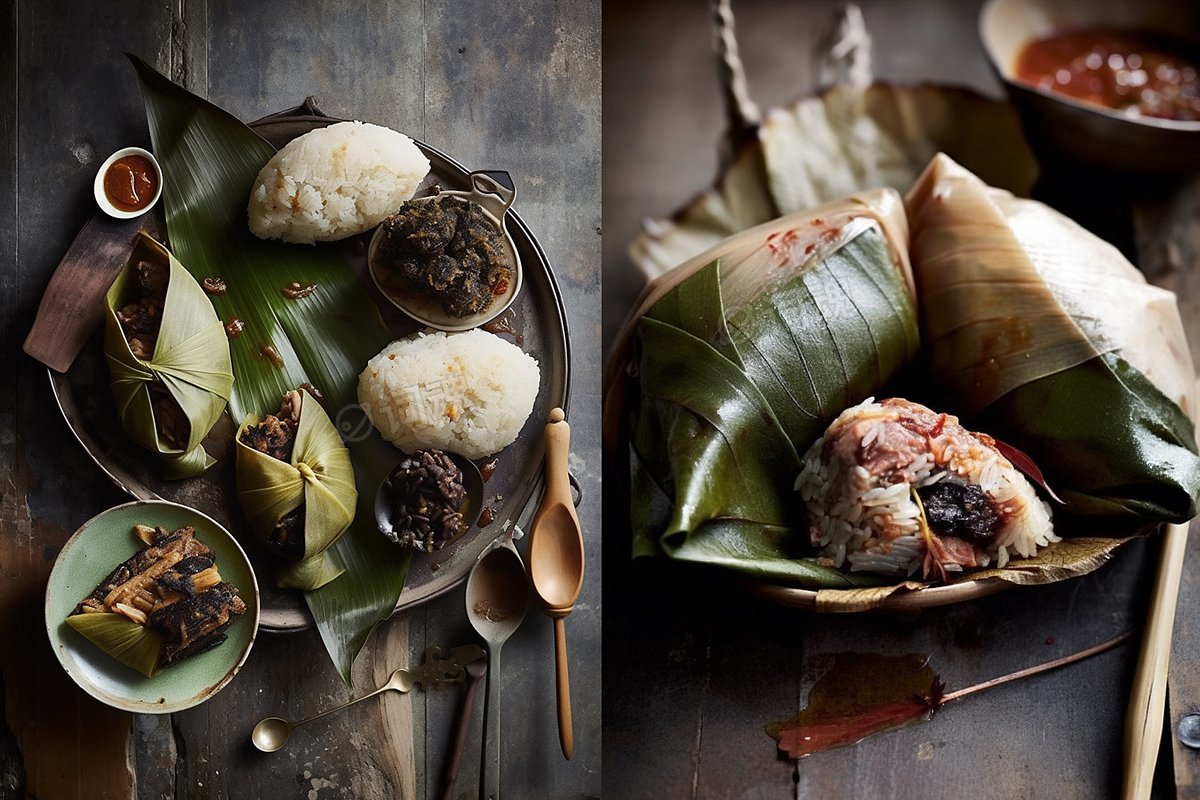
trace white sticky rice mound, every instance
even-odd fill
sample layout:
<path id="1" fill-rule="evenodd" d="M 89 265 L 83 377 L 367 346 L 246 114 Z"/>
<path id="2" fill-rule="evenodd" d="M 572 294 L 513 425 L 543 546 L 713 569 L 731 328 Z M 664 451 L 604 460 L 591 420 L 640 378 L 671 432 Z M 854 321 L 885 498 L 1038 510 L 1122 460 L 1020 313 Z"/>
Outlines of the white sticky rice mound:
<path id="1" fill-rule="evenodd" d="M 917 455 L 903 469 L 901 480 L 890 484 L 873 478 L 859 463 L 843 463 L 836 458 L 822 459 L 824 440 L 845 425 L 863 419 L 878 418 L 860 439 L 858 451 L 864 452 L 879 433 L 881 423 L 899 418 L 903 410 L 878 404 L 871 398 L 843 412 L 805 454 L 795 487 L 808 509 L 811 536 L 824 554 L 840 569 L 848 563 L 851 572 L 869 572 L 895 576 L 911 576 L 922 568 L 926 547 L 920 533 L 919 511 L 910 491 L 948 479 L 975 485 L 1008 514 L 994 540 L 981 554 L 976 547 L 980 567 L 1005 565 L 1010 558 L 1035 556 L 1039 548 L 1060 540 L 1053 530 L 1049 505 L 1038 497 L 1028 479 L 994 448 L 974 437 L 968 453 L 947 445 L 936 460 L 933 451 Z M 946 571 L 962 571 L 960 564 L 943 564 Z"/>
<path id="2" fill-rule="evenodd" d="M 498 452 L 516 439 L 533 408 L 540 381 L 539 363 L 515 345 L 491 333 L 476 329 L 461 333 L 425 332 L 393 342 L 369 362 L 359 378 L 358 400 L 371 422 L 388 441 L 407 453 L 433 448 L 457 452 L 473 460 Z"/>
<path id="3" fill-rule="evenodd" d="M 429 169 L 429 162 L 411 138 L 385 127 L 356 121 L 338 123 L 303 134 L 285 146 L 260 171 L 251 190 L 248 212 L 249 229 L 258 237 L 297 243 L 338 240 L 366 231 L 400 208 L 402 203 L 411 198 Z"/>

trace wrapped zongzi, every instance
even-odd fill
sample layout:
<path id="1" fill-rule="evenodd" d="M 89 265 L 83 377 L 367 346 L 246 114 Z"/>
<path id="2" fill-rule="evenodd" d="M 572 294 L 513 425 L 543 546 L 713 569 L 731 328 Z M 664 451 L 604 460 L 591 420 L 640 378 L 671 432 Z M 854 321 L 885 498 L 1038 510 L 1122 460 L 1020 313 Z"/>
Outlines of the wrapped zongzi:
<path id="1" fill-rule="evenodd" d="M 194 528 L 186 527 L 173 531 L 138 524 L 133 530 L 146 546 L 115 569 L 79 604 L 65 621 L 110 656 L 150 677 L 159 670 L 225 642 L 224 631 L 245 613 L 247 607 L 237 593 L 237 589 L 220 577 L 213 552 L 196 538 Z"/>
<path id="2" fill-rule="evenodd" d="M 1189 413 L 1194 411 L 1192 362 L 1173 293 L 1153 286 L 1117 250 L 1050 208 L 990 187 L 943 154 L 935 158 L 906 198 L 928 376 L 956 409 L 993 434 L 1028 453 L 1066 503 L 1066 513 L 1129 528 L 1160 521 L 1182 522 L 1194 516 L 1200 485 L 1200 463 Z"/>
<path id="3" fill-rule="evenodd" d="M 200 444 L 226 408 L 234 382 L 227 336 L 208 298 L 192 276 L 159 243 L 141 233 L 128 262 L 106 295 L 105 351 L 111 377 L 111 388 L 122 427 L 136 443 L 160 455 L 165 478 L 171 479 L 198 476 L 214 463 Z"/>
<path id="4" fill-rule="evenodd" d="M 738 234 L 649 284 L 610 359 L 605 431 L 612 456 L 621 437 L 628 442 L 635 552 L 726 566 L 755 574 L 832 585 L 848 585 L 851 577 L 801 558 L 809 554 L 802 511 L 792 497 L 801 455 L 841 411 L 875 392 L 917 354 L 918 338 L 905 219 L 898 194 L 880 190 L 781 218 Z"/>
<path id="5" fill-rule="evenodd" d="M 358 495 L 350 455 L 324 409 L 306 389 L 287 392 L 277 413 L 257 421 L 251 416 L 243 424 L 237 434 L 236 482 L 239 501 L 252 529 L 267 548 L 288 560 L 277 572 L 280 586 L 309 590 L 318 588 L 339 576 L 343 569 L 328 550 L 354 520 Z"/>

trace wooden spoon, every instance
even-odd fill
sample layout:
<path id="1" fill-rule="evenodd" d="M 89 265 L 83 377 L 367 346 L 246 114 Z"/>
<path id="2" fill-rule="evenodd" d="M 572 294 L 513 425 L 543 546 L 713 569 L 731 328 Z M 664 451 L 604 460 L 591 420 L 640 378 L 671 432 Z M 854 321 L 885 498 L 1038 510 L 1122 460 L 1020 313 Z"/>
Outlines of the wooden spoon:
<path id="1" fill-rule="evenodd" d="M 573 752 L 573 738 L 564 618 L 570 614 L 581 591 L 584 573 L 584 549 L 581 527 L 574 507 L 568 473 L 570 431 L 563 411 L 557 407 L 550 412 L 545 432 L 545 493 L 530 529 L 528 551 L 529 571 L 534 593 L 546 614 L 553 618 L 555 634 L 556 678 L 560 742 L 565 759 L 571 759 Z"/>

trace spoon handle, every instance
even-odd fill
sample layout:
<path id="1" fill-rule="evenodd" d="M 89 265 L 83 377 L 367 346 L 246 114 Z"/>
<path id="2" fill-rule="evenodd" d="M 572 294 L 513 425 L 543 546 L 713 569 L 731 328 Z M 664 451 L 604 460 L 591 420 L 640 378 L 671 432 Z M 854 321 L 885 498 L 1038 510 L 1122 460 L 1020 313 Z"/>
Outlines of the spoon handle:
<path id="1" fill-rule="evenodd" d="M 500 691 L 499 671 L 500 665 L 500 646 L 496 644 L 489 647 L 487 682 L 484 711 L 484 736 L 482 752 L 480 795 L 481 800 L 500 800 L 500 760 L 501 756 L 499 695 Z"/>
<path id="2" fill-rule="evenodd" d="M 566 759 L 571 760 L 573 753 L 573 741 L 572 718 L 565 629 L 565 618 L 557 617 L 553 620 L 555 635 L 556 674 L 558 717 L 561 749 Z"/>
<path id="3" fill-rule="evenodd" d="M 363 696 L 326 710 L 314 715 L 290 724 L 290 728 L 294 729 L 326 716 L 345 709 L 353 705 L 372 698 L 389 690 L 403 691 L 405 690 L 393 686 L 389 683 Z"/>
<path id="4" fill-rule="evenodd" d="M 570 442 L 570 428 L 561 409 L 555 408 L 550 413 L 544 434 L 545 440 L 545 476 L 546 486 L 541 508 L 547 508 L 554 503 L 561 503 L 573 511 L 573 499 L 569 482 L 568 461 Z"/>
<path id="5" fill-rule="evenodd" d="M 463 699 L 460 705 L 455 737 L 452 747 L 452 753 L 445 773 L 444 788 L 442 795 L 442 800 L 453 800 L 453 793 L 471 719 L 475 697 L 480 680 L 484 677 L 487 671 L 475 672 L 468 670 L 468 682 Z"/>

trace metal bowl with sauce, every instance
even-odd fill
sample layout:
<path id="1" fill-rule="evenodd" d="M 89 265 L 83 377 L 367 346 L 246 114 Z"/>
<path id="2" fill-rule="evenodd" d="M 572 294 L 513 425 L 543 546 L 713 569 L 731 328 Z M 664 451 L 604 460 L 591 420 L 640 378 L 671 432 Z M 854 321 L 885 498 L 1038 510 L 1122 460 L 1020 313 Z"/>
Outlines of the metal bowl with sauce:
<path id="1" fill-rule="evenodd" d="M 1016 66 L 1023 50 L 1031 43 L 1062 32 L 1097 30 L 1129 32 L 1133 36 L 1162 36 L 1185 46 L 1195 58 L 1200 52 L 1200 5 L 1166 0 L 1145 0 L 1139 4 L 1114 0 L 988 0 L 979 17 L 979 33 L 988 58 L 1021 115 L 1030 144 L 1045 157 L 1065 155 L 1077 161 L 1121 172 L 1157 174 L 1181 173 L 1200 170 L 1200 121 L 1167 119 L 1136 114 L 1087 102 L 1050 88 L 1019 80 Z"/>
<path id="2" fill-rule="evenodd" d="M 436 194 L 411 199 L 408 203 L 429 202 L 438 197 L 456 197 L 481 207 L 485 216 L 495 225 L 502 238 L 505 257 L 512 277 L 480 312 L 464 316 L 453 316 L 438 301 L 419 292 L 398 288 L 395 280 L 390 278 L 388 268 L 378 261 L 377 252 L 385 230 L 386 221 L 377 228 L 369 245 L 367 261 L 372 280 L 385 298 L 397 308 L 423 325 L 447 332 L 461 332 L 485 325 L 506 311 L 516 298 L 522 286 L 522 269 L 520 256 L 507 227 L 507 214 L 515 198 L 515 190 L 508 172 L 494 171 L 477 171 L 469 174 L 469 190 L 441 190 Z"/>

